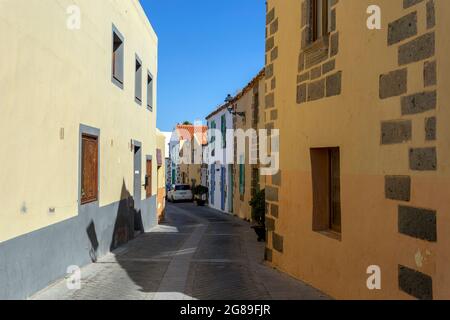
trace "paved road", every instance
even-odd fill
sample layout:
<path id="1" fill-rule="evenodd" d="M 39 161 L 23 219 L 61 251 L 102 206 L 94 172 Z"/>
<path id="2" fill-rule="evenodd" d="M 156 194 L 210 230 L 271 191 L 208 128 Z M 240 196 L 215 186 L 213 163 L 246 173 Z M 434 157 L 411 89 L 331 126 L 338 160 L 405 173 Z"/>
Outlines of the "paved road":
<path id="1" fill-rule="evenodd" d="M 68 290 L 66 284 L 66 280 L 62 280 L 36 294 L 32 299 L 69 300 L 122 300 L 131 299 L 160 300 L 165 299 L 188 300 L 196 299 L 204 300 L 291 299 L 328 299 L 324 294 L 308 286 L 266 266 L 263 262 L 264 244 L 256 242 L 256 236 L 248 223 L 205 207 L 197 207 L 192 204 L 168 204 L 165 223 L 157 227 L 151 232 L 139 237 L 113 253 L 82 269 L 82 282 L 80 290 Z"/>

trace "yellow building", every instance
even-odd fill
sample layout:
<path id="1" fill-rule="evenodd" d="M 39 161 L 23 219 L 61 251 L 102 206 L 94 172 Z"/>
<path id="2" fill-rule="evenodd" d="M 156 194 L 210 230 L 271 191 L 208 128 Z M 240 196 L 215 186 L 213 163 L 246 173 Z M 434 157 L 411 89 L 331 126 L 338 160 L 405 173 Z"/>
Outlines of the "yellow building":
<path id="1" fill-rule="evenodd" d="M 2 115 L 0 119 L 0 174 L 2 201 L 0 220 L 0 298 L 24 298 L 64 276 L 71 265 L 82 266 L 105 254 L 134 237 L 135 233 L 148 230 L 157 223 L 156 202 L 157 179 L 156 144 L 156 111 L 157 53 L 158 40 L 138 0 L 120 1 L 105 0 L 101 1 L 82 0 L 76 1 L 2 0 L 0 4 L 0 33 L 3 62 L 0 66 L 0 89 Z"/>
<path id="2" fill-rule="evenodd" d="M 237 141 L 235 141 L 235 163 L 233 170 L 233 213 L 239 217 L 246 220 L 252 220 L 252 210 L 249 203 L 257 191 L 264 189 L 264 185 L 265 177 L 260 175 L 260 168 L 259 164 L 250 164 L 250 157 L 258 158 L 259 151 L 257 142 L 253 147 L 253 141 L 248 141 L 245 147 L 244 154 L 237 154 L 238 150 Z M 264 110 L 265 94 L 265 83 L 264 78 L 265 74 L 263 70 L 242 90 L 229 102 L 235 113 L 233 117 L 233 124 L 235 129 L 241 129 L 248 133 L 252 129 L 257 133 L 259 129 L 265 129 L 265 115 Z M 238 159 L 244 157 L 245 163 L 238 164 Z"/>
<path id="3" fill-rule="evenodd" d="M 157 162 L 157 209 L 158 221 L 160 222 L 164 219 L 166 202 L 165 204 L 166 188 L 166 163 L 165 159 L 166 149 L 169 146 L 166 146 L 166 136 L 161 132 L 157 129 L 157 148 L 156 152 Z"/>
<path id="4" fill-rule="evenodd" d="M 280 129 L 280 174 L 267 179 L 266 198 L 269 207 L 268 220 L 269 237 L 266 255 L 273 266 L 320 289 L 336 298 L 388 299 L 450 299 L 450 256 L 448 252 L 450 245 L 450 208 L 448 201 L 450 162 L 449 126 L 444 123 L 450 116 L 449 101 L 450 68 L 448 32 L 450 25 L 450 0 L 351 0 L 347 1 L 309 0 L 295 1 L 269 0 L 267 9 L 266 70 L 266 118 L 274 111 L 279 115 L 271 124 Z M 379 30 L 377 16 L 381 17 Z"/>
<path id="5" fill-rule="evenodd" d="M 192 185 L 190 186 L 200 185 L 202 180 L 201 172 L 202 164 L 202 158 L 203 146 L 207 144 L 207 127 L 199 125 L 177 125 L 176 129 L 176 133 L 178 137 L 178 142 L 180 157 L 185 159 L 184 161 L 180 161 L 178 176 L 178 183 Z"/>

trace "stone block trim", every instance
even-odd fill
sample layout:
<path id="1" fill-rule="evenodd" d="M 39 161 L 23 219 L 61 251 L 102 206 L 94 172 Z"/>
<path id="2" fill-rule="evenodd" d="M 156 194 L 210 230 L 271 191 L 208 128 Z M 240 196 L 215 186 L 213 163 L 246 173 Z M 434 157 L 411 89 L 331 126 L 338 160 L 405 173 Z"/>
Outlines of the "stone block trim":
<path id="1" fill-rule="evenodd" d="M 272 216 L 276 218 L 280 217 L 279 216 L 279 209 L 278 205 L 274 204 L 271 204 L 271 208 L 270 211 Z"/>
<path id="2" fill-rule="evenodd" d="M 275 8 L 273 8 L 267 13 L 266 18 L 266 25 L 270 24 L 275 18 Z"/>
<path id="3" fill-rule="evenodd" d="M 277 174 L 272 176 L 272 184 L 276 186 L 281 186 L 281 171 L 279 170 Z"/>
<path id="4" fill-rule="evenodd" d="M 268 38 L 266 41 L 266 52 L 268 52 L 272 50 L 275 46 L 275 43 L 273 35 L 272 37 Z"/>
<path id="5" fill-rule="evenodd" d="M 427 275 L 404 266 L 399 265 L 398 270 L 398 275 L 399 289 L 411 296 L 416 298 L 420 300 L 433 300 L 433 281 L 431 277 Z"/>
<path id="6" fill-rule="evenodd" d="M 426 118 L 425 121 L 425 135 L 426 141 L 432 141 L 436 140 L 437 130 L 436 132 L 437 121 L 436 117 L 432 117 L 430 118 Z"/>
<path id="7" fill-rule="evenodd" d="M 405 44 L 400 46 L 398 50 L 398 64 L 401 66 L 430 58 L 435 55 L 435 36 L 434 32 L 432 32 L 421 36 Z"/>
<path id="8" fill-rule="evenodd" d="M 417 23 L 417 12 L 413 12 L 389 24 L 388 29 L 388 45 L 392 45 L 414 36 L 417 35 L 418 30 Z"/>
<path id="9" fill-rule="evenodd" d="M 406 9 L 411 7 L 423 1 L 424 0 L 403 0 L 403 8 Z"/>
<path id="10" fill-rule="evenodd" d="M 273 64 L 268 64 L 270 65 L 266 65 L 265 70 L 265 77 L 266 79 L 270 79 L 273 76 L 274 72 L 274 68 Z"/>
<path id="11" fill-rule="evenodd" d="M 297 76 L 297 83 L 301 83 L 306 81 L 310 79 L 310 73 L 308 72 L 301 74 Z"/>
<path id="12" fill-rule="evenodd" d="M 405 67 L 404 69 L 396 70 L 380 76 L 379 83 L 379 95 L 380 99 L 384 99 L 392 97 L 399 96 L 407 92 L 407 70 Z"/>
<path id="13" fill-rule="evenodd" d="M 332 34 L 330 38 L 330 57 L 333 57 L 337 55 L 339 51 L 339 32 L 335 32 L 337 33 Z"/>
<path id="14" fill-rule="evenodd" d="M 272 62 L 278 58 L 278 47 L 274 47 L 271 52 L 270 55 L 271 62 Z"/>
<path id="15" fill-rule="evenodd" d="M 322 74 L 322 70 L 321 66 L 317 67 L 316 67 L 311 70 L 310 74 L 311 80 L 314 80 L 320 78 Z"/>
<path id="16" fill-rule="evenodd" d="M 402 97 L 401 102 L 402 115 L 409 115 L 421 113 L 431 110 L 435 109 L 437 104 L 437 95 L 436 91 L 431 91 L 427 92 L 424 92 Z"/>
<path id="17" fill-rule="evenodd" d="M 327 77 L 326 80 L 326 97 L 330 97 L 339 95 L 341 94 L 342 80 L 342 72 L 340 71 L 334 74 Z"/>
<path id="18" fill-rule="evenodd" d="M 412 237 L 423 240 L 431 242 L 437 242 L 437 222 L 436 211 L 428 210 L 424 209 L 405 206 L 399 206 L 398 215 L 398 229 L 399 233 Z"/>
<path id="19" fill-rule="evenodd" d="M 389 121 L 381 123 L 381 142 L 383 145 L 403 143 L 411 140 L 412 136 L 412 120 L 400 120 L 398 121 Z"/>
<path id="20" fill-rule="evenodd" d="M 270 232 L 273 231 L 275 231 L 275 221 L 274 219 L 267 216 L 265 218 L 265 222 L 266 230 Z"/>
<path id="21" fill-rule="evenodd" d="M 308 86 L 308 96 L 307 94 L 308 101 L 313 101 L 318 100 L 324 98 L 325 94 L 325 81 L 326 80 L 322 79 L 321 80 L 313 82 L 311 82 Z"/>
<path id="22" fill-rule="evenodd" d="M 270 35 L 271 35 L 275 34 L 278 30 L 278 18 L 272 22 L 270 26 Z"/>
<path id="23" fill-rule="evenodd" d="M 428 62 L 428 61 L 424 63 L 424 87 L 433 86 L 437 84 L 436 61 Z"/>
<path id="24" fill-rule="evenodd" d="M 279 197 L 278 188 L 276 188 L 271 186 L 267 186 L 265 190 L 266 197 L 266 201 L 273 202 L 278 202 Z"/>
<path id="25" fill-rule="evenodd" d="M 335 60 L 331 60 L 327 62 L 322 65 L 322 73 L 325 74 L 334 70 L 335 68 Z"/>
<path id="26" fill-rule="evenodd" d="M 409 156 L 410 169 L 417 171 L 437 171 L 437 152 L 435 147 L 431 147 L 429 148 L 418 148 L 414 149 L 414 148 L 410 149 Z"/>
<path id="27" fill-rule="evenodd" d="M 435 7 L 434 0 L 431 0 L 427 2 L 427 29 L 431 29 L 435 27 L 436 22 L 435 11 Z"/>
<path id="28" fill-rule="evenodd" d="M 265 104 L 266 109 L 269 109 L 275 107 L 275 99 L 273 91 L 272 93 L 271 93 L 267 95 L 266 94 L 265 100 L 265 102 L 266 106 Z"/>
<path id="29" fill-rule="evenodd" d="M 271 84 L 271 90 L 274 90 L 276 87 L 276 77 L 274 77 L 273 79 L 272 77 Z"/>
<path id="30" fill-rule="evenodd" d="M 297 87 L 297 102 L 298 104 L 305 103 L 307 100 L 307 84 L 303 84 Z"/>
<path id="31" fill-rule="evenodd" d="M 385 176 L 385 195 L 387 199 L 409 202 L 411 198 L 411 178 L 408 176 Z"/>
<path id="32" fill-rule="evenodd" d="M 281 253 L 283 253 L 284 249 L 284 240 L 283 236 L 279 235 L 278 234 L 274 232 L 272 235 L 273 248 L 277 251 Z"/>

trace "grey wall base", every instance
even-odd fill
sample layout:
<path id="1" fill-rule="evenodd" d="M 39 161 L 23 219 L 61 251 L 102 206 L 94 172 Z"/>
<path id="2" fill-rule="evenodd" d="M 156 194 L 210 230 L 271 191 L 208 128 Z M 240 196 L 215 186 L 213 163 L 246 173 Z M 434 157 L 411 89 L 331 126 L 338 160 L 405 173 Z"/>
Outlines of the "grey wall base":
<path id="1" fill-rule="evenodd" d="M 142 231 L 148 231 L 157 224 L 156 195 L 141 202 L 142 213 L 136 213 L 130 206 L 130 200 L 125 200 L 103 207 L 99 207 L 97 202 L 81 207 L 78 216 L 13 239 L 0 244 L 0 299 L 25 299 L 59 279 L 65 277 L 68 267 L 74 265 L 81 267 L 93 262 L 98 258 L 107 254 L 112 250 L 134 238 L 136 215 L 142 219 Z"/>

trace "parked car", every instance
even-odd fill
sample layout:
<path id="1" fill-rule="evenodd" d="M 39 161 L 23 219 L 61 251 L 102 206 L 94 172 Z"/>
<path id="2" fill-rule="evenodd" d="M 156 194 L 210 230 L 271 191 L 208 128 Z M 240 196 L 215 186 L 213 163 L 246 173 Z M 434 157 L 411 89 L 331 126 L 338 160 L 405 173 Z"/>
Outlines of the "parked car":
<path id="1" fill-rule="evenodd" d="M 193 193 L 191 189 L 191 186 L 182 184 L 179 185 L 173 185 L 170 190 L 168 194 L 168 200 L 172 202 L 181 201 L 193 201 Z"/>

